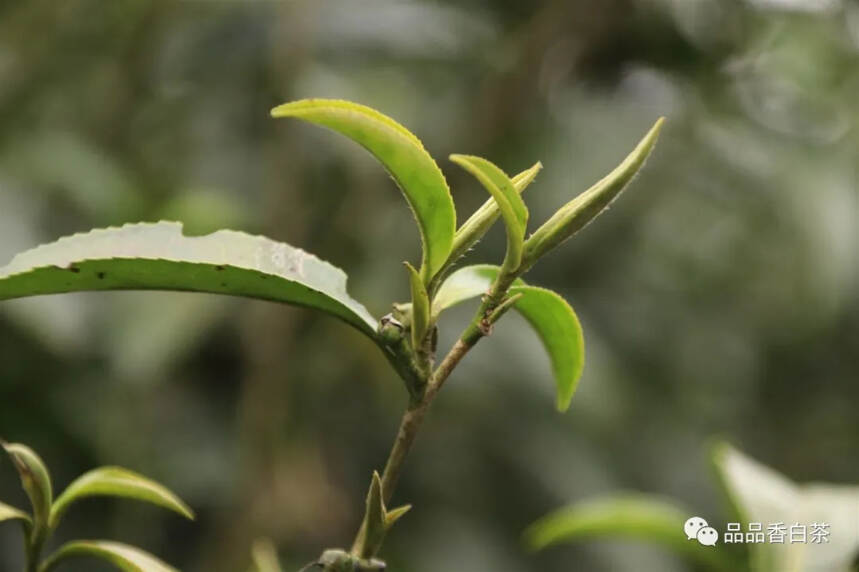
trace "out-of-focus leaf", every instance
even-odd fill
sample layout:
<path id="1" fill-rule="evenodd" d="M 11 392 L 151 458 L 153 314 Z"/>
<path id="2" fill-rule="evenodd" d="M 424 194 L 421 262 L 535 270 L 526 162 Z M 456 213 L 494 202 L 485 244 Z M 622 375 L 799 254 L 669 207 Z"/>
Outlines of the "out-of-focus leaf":
<path id="1" fill-rule="evenodd" d="M 15 144 L 5 147 L 0 157 L 4 173 L 11 173 L 20 179 L 60 194 L 83 211 L 100 220 L 113 220 L 130 216 L 140 211 L 144 204 L 132 178 L 114 149 L 104 148 L 77 132 L 51 129 L 36 131 L 25 137 L 18 138 Z"/>
<path id="2" fill-rule="evenodd" d="M 386 512 L 385 517 L 385 521 L 386 529 L 388 530 L 401 518 L 412 509 L 412 505 L 405 505 L 391 510 Z"/>
<path id="3" fill-rule="evenodd" d="M 549 355 L 557 388 L 557 408 L 562 411 L 568 408 L 582 372 L 584 364 L 584 338 L 580 323 L 575 313 L 566 301 L 556 293 L 549 290 L 527 285 L 518 279 L 509 290 L 510 295 L 521 295 L 513 305 L 526 319 L 536 331 Z M 465 267 L 453 273 L 442 285 L 433 303 L 433 312 L 436 316 L 445 309 L 471 298 L 484 294 L 498 275 L 499 267 L 488 265 L 476 265 Z"/>
<path id="4" fill-rule="evenodd" d="M 21 479 L 22 485 L 31 502 L 33 509 L 33 521 L 38 531 L 47 528 L 52 500 L 52 488 L 49 473 L 43 461 L 33 450 L 24 445 L 3 443 L 3 447 L 11 459 Z"/>
<path id="5" fill-rule="evenodd" d="M 104 541 L 74 541 L 64 545 L 45 561 L 39 572 L 49 572 L 53 570 L 61 563 L 72 558 L 88 557 L 104 560 L 112 564 L 124 572 L 177 572 L 176 570 L 153 556 L 140 549 L 119 543 Z"/>
<path id="6" fill-rule="evenodd" d="M 6 504 L 0 502 L 0 522 L 15 520 L 21 521 L 26 527 L 31 525 L 32 521 L 30 516 L 22 511 Z"/>
<path id="7" fill-rule="evenodd" d="M 262 237 L 226 230 L 199 237 L 184 237 L 180 223 L 161 222 L 135 224 L 77 234 L 17 255 L 8 265 L 0 269 L 0 300 L 37 295 L 90 290 L 128 290 L 151 289 L 209 292 L 257 298 L 309 307 L 324 311 L 352 325 L 369 336 L 375 337 L 376 321 L 363 306 L 348 295 L 346 288 L 347 276 L 343 271 L 300 249 Z"/>
<path id="8" fill-rule="evenodd" d="M 274 545 L 270 539 L 260 539 L 253 543 L 252 552 L 253 572 L 281 572 L 282 570 L 280 566 L 276 550 Z"/>
<path id="9" fill-rule="evenodd" d="M 795 523 L 806 527 L 807 543 L 755 543 L 749 545 L 752 561 L 751 568 L 757 572 L 850 572 L 853 561 L 859 554 L 859 487 L 817 484 L 797 485 L 784 476 L 746 456 L 731 446 L 723 443 L 716 446 L 713 457 L 718 476 L 740 522 L 758 522 L 766 525 L 781 523 L 788 529 Z M 829 524 L 827 542 L 811 542 L 811 528 L 814 523 Z"/>
<path id="10" fill-rule="evenodd" d="M 495 222 L 500 215 L 499 205 L 494 198 L 490 198 L 463 223 L 455 234 L 452 250 L 449 259 L 449 263 L 453 263 L 464 255 L 478 241 L 482 238 Z M 542 168 L 542 164 L 538 161 L 535 165 L 513 177 L 512 181 L 517 192 L 521 194 L 533 181 Z"/>
<path id="11" fill-rule="evenodd" d="M 189 519 L 194 520 L 193 512 L 186 504 L 167 488 L 143 476 L 119 467 L 103 467 L 88 472 L 77 479 L 58 497 L 51 510 L 50 527 L 55 528 L 65 513 L 72 504 L 84 498 L 95 496 L 109 496 L 133 499 L 154 504 L 175 512 Z"/>
<path id="12" fill-rule="evenodd" d="M 530 236 L 525 244 L 524 251 L 525 265 L 529 266 L 549 250 L 560 244 L 586 225 L 604 210 L 621 192 L 643 165 L 654 145 L 665 119 L 660 118 L 629 155 L 610 173 L 586 191 L 562 207 L 547 221 Z"/>
<path id="13" fill-rule="evenodd" d="M 494 199 L 504 219 L 507 232 L 507 253 L 503 267 L 508 270 L 513 270 L 518 267 L 521 260 L 524 237 L 527 227 L 528 211 L 513 182 L 501 169 L 487 160 L 479 157 L 462 155 L 451 155 L 450 159 L 474 176 L 487 189 Z"/>
<path id="14" fill-rule="evenodd" d="M 109 337 L 100 342 L 100 349 L 119 377 L 138 384 L 151 386 L 163 382 L 170 367 L 183 359 L 201 344 L 213 326 L 222 320 L 232 306 L 229 301 L 217 296 L 201 296 L 190 293 L 164 292 L 156 296 L 121 296 L 108 298 L 93 298 L 104 310 L 104 318 L 111 333 Z M 48 299 L 63 300 L 63 296 L 55 296 Z M 29 300 L 42 302 L 45 298 Z"/>
<path id="15" fill-rule="evenodd" d="M 224 228 L 246 228 L 254 223 L 254 219 L 246 201 L 238 194 L 232 194 L 223 190 L 210 188 L 192 188 L 180 192 L 169 200 L 159 211 L 159 218 L 166 220 L 174 220 L 183 222 L 184 232 L 189 235 L 205 235 Z"/>
<path id="16" fill-rule="evenodd" d="M 412 320 L 411 324 L 412 342 L 412 346 L 416 351 L 420 348 L 428 330 L 430 321 L 430 303 L 426 289 L 417 271 L 409 263 L 405 263 L 409 274 L 412 303 Z"/>
<path id="17" fill-rule="evenodd" d="M 386 168 L 400 187 L 417 220 L 423 245 L 421 276 L 426 284 L 444 265 L 450 252 L 456 227 L 456 215 L 451 195 L 443 174 L 416 136 L 391 118 L 371 108 L 347 101 L 320 99 L 306 99 L 285 104 L 273 109 L 271 113 L 273 117 L 294 117 L 332 129 L 357 142 L 373 154 Z"/>
<path id="18" fill-rule="evenodd" d="M 688 556 L 714 570 L 735 571 L 730 558 L 724 554 L 721 546 L 707 547 L 693 540 L 689 541 L 683 531 L 683 524 L 692 513 L 661 499 L 645 495 L 626 495 L 592 500 L 566 507 L 544 517 L 527 529 L 524 536 L 529 547 L 534 550 L 540 550 L 556 544 L 594 538 L 618 538 L 644 541 L 659 544 Z"/>
<path id="19" fill-rule="evenodd" d="M 812 543 L 799 552 L 799 545 L 795 545 L 796 556 L 790 560 L 790 564 L 798 566 L 796 570 L 807 572 L 822 570 L 838 572 L 855 572 L 855 564 L 859 555 L 859 487 L 852 485 L 810 484 L 802 486 L 801 509 L 801 521 L 810 525 L 815 523 L 828 524 L 829 542 Z"/>

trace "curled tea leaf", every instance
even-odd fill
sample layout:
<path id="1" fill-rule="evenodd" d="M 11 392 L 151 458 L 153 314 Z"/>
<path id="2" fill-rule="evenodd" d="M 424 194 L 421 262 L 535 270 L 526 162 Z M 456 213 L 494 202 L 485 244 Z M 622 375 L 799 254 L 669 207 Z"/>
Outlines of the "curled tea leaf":
<path id="1" fill-rule="evenodd" d="M 523 267 L 527 269 L 538 259 L 551 249 L 563 242 L 599 215 L 621 192 L 639 170 L 652 150 L 664 122 L 664 118 L 660 118 L 623 162 L 610 173 L 590 188 L 565 205 L 531 235 L 525 243 Z"/>
<path id="2" fill-rule="evenodd" d="M 524 237 L 526 231 L 528 218 L 528 211 L 513 182 L 501 169 L 485 159 L 479 157 L 462 155 L 450 155 L 451 160 L 476 177 L 481 184 L 487 189 L 497 203 L 507 230 L 507 252 L 503 266 L 503 270 L 510 271 L 515 270 L 519 265 L 521 261 Z"/>
<path id="3" fill-rule="evenodd" d="M 346 101 L 325 99 L 306 99 L 285 104 L 274 108 L 271 113 L 273 117 L 294 117 L 331 129 L 355 141 L 372 153 L 385 167 L 401 189 L 417 220 L 423 245 L 423 254 L 420 274 L 426 285 L 443 266 L 449 255 L 456 226 L 455 208 L 446 181 L 440 169 L 416 136 L 391 118 L 369 107 Z"/>

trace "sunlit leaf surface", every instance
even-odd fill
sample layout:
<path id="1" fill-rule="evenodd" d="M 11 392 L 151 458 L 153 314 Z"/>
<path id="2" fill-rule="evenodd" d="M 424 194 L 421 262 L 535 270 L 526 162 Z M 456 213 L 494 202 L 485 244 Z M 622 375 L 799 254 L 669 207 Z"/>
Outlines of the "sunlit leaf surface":
<path id="1" fill-rule="evenodd" d="M 300 249 L 262 237 L 224 229 L 206 236 L 184 237 L 180 223 L 161 222 L 132 224 L 117 228 L 101 229 L 64 238 L 20 254 L 0 270 L 0 300 L 45 294 L 94 290 L 141 290 L 150 289 L 207 292 L 256 298 L 314 308 L 339 318 L 371 336 L 375 333 L 376 321 L 363 306 L 349 296 L 346 289 L 347 277 L 342 270 Z"/>
<path id="2" fill-rule="evenodd" d="M 557 408 L 562 411 L 568 408 L 584 367 L 584 341 L 582 329 L 576 314 L 563 298 L 552 291 L 527 285 L 518 279 L 510 289 L 510 295 L 522 294 L 514 306 L 529 322 L 540 338 L 550 358 L 557 388 Z M 443 283 L 433 304 L 433 313 L 437 315 L 445 309 L 471 298 L 480 296 L 487 291 L 498 273 L 498 267 L 487 265 L 475 265 L 462 268 L 455 272 Z"/>
<path id="3" fill-rule="evenodd" d="M 655 144 L 665 119 L 660 118 L 623 161 L 612 171 L 591 187 L 560 208 L 557 212 L 528 238 L 525 247 L 525 257 L 531 264 L 548 251 L 566 240 L 594 219 L 616 199 L 644 164 Z"/>
<path id="4" fill-rule="evenodd" d="M 522 258 L 522 245 L 525 239 L 525 232 L 528 226 L 528 210 L 510 178 L 507 174 L 492 163 L 482 158 L 469 155 L 451 155 L 450 160 L 472 174 L 489 193 L 498 205 L 507 231 L 507 255 L 504 260 L 504 267 L 509 270 L 517 268 Z"/>
<path id="5" fill-rule="evenodd" d="M 275 108 L 271 111 L 273 117 L 294 117 L 332 129 L 357 142 L 373 154 L 387 169 L 399 186 L 412 209 L 419 226 L 424 251 L 421 272 L 426 283 L 443 266 L 450 252 L 456 227 L 456 215 L 451 195 L 443 174 L 416 136 L 391 118 L 371 108 L 347 101 L 322 99 L 308 99 L 288 103 Z"/>
<path id="6" fill-rule="evenodd" d="M 494 198 L 490 198 L 465 221 L 455 233 L 453 246 L 449 263 L 453 263 L 465 254 L 476 242 L 482 238 L 495 222 L 500 215 L 499 205 Z M 542 164 L 538 162 L 530 168 L 514 176 L 512 181 L 517 192 L 521 194 L 533 181 L 542 168 Z"/>

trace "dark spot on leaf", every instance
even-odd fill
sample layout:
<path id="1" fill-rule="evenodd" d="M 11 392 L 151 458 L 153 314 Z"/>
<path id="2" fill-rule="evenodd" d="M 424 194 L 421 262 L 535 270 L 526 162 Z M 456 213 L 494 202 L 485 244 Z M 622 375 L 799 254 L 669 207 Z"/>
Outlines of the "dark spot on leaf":
<path id="1" fill-rule="evenodd" d="M 224 266 L 222 265 L 217 265 L 216 267 L 215 265 L 215 270 L 218 271 L 222 271 L 224 270 Z"/>
<path id="2" fill-rule="evenodd" d="M 69 266 L 68 269 L 70 272 L 75 273 L 79 273 L 80 271 L 80 269 L 74 266 Z"/>
<path id="3" fill-rule="evenodd" d="M 96 275 L 99 280 L 104 279 L 106 275 L 105 272 L 98 272 Z"/>
<path id="4" fill-rule="evenodd" d="M 225 287 L 228 285 L 225 283 L 221 283 L 221 287 Z"/>

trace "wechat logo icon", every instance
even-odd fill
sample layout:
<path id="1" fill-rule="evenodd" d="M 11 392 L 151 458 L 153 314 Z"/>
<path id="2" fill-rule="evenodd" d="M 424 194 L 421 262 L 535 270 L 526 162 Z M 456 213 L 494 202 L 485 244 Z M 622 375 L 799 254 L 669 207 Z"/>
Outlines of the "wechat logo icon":
<path id="1" fill-rule="evenodd" d="M 718 532 L 713 528 L 709 526 L 706 520 L 700 517 L 695 516 L 688 519 L 684 525 L 684 531 L 688 540 L 696 540 L 701 544 L 705 546 L 715 546 L 718 540 Z"/>

